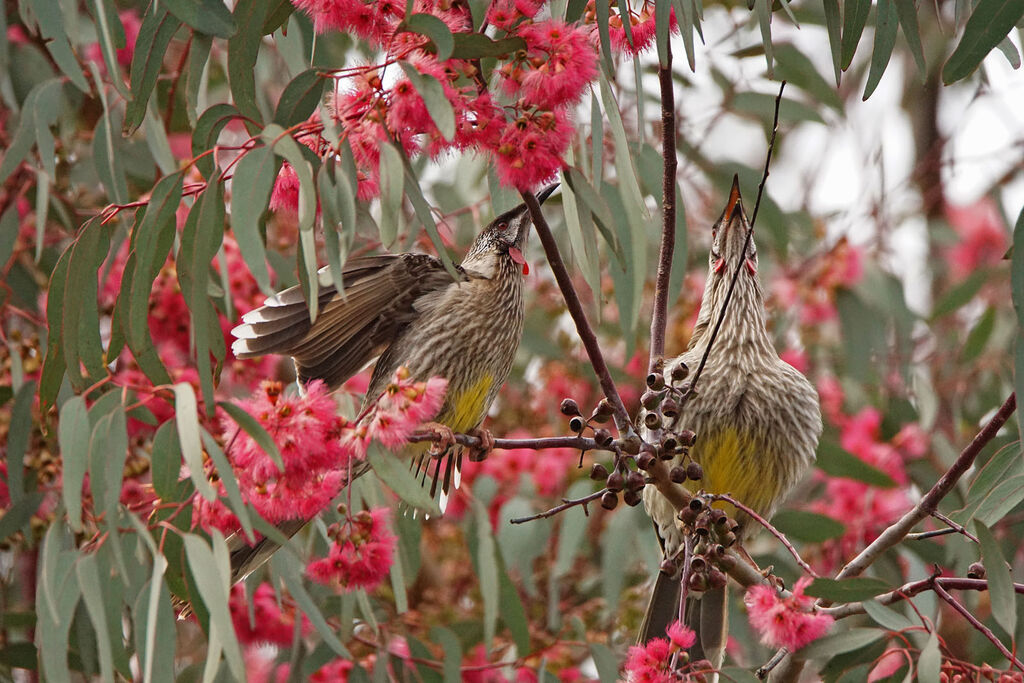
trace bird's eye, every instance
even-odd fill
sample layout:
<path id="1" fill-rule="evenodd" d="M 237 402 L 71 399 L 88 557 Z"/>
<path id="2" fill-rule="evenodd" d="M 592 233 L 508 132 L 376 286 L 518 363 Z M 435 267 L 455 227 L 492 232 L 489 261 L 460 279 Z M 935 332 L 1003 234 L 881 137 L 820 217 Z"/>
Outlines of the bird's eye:
<path id="1" fill-rule="evenodd" d="M 508 222 L 506 221 L 501 221 L 497 224 L 497 228 L 501 230 L 504 230 L 508 228 Z"/>

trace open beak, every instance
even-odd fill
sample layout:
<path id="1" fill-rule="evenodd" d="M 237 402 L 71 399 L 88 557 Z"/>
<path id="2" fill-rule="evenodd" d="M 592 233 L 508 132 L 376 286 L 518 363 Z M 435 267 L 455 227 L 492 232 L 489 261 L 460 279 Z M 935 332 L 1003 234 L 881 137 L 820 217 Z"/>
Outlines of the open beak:
<path id="1" fill-rule="evenodd" d="M 742 199 L 740 191 L 738 175 L 734 175 L 733 183 L 730 192 L 729 198 L 722 217 L 726 223 L 731 223 L 736 215 L 742 211 Z"/>
<path id="2" fill-rule="evenodd" d="M 546 199 L 553 194 L 555 190 L 559 187 L 559 183 L 556 182 L 537 193 L 536 197 L 538 201 L 538 203 L 543 204 Z"/>

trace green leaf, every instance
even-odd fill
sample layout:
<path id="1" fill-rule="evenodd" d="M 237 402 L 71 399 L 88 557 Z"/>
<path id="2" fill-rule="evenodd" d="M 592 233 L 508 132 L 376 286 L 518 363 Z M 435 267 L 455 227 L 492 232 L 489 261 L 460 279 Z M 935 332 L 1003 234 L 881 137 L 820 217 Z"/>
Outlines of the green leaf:
<path id="1" fill-rule="evenodd" d="M 429 493 L 409 470 L 408 464 L 396 455 L 373 443 L 368 450 L 367 459 L 373 470 L 385 485 L 409 505 L 422 510 L 433 516 L 440 514 L 440 509 Z"/>
<path id="2" fill-rule="evenodd" d="M 934 321 L 941 317 L 957 311 L 972 300 L 989 279 L 989 274 L 981 270 L 976 270 L 967 277 L 963 282 L 959 283 L 940 296 L 938 301 L 934 304 L 930 320 Z"/>
<path id="3" fill-rule="evenodd" d="M 463 681 L 461 669 L 462 657 L 462 649 L 458 637 L 450 630 L 441 626 L 433 626 L 429 633 L 431 639 L 441 645 L 444 654 L 442 674 L 445 683 L 459 683 Z"/>
<path id="4" fill-rule="evenodd" d="M 895 42 L 898 23 L 898 17 L 893 0 L 878 0 L 876 16 L 876 27 L 867 83 L 862 99 L 866 101 L 874 91 L 887 67 Z"/>
<path id="5" fill-rule="evenodd" d="M 751 115 L 761 121 L 767 126 L 771 126 L 774 116 L 776 96 L 763 93 L 747 92 L 736 93 L 731 107 L 737 112 Z M 824 119 L 815 109 L 795 100 L 783 97 L 779 106 L 779 121 L 824 123 Z"/>
<path id="6" fill-rule="evenodd" d="M 969 18 L 959 43 L 942 70 L 942 81 L 947 85 L 967 77 L 976 69 L 991 50 L 1001 42 L 1024 15 L 1024 5 L 1018 0 L 979 0 Z"/>
<path id="7" fill-rule="evenodd" d="M 606 646 L 602 644 L 601 643 L 589 643 L 589 650 L 599 677 L 600 683 L 614 683 L 619 680 L 619 661 L 615 654 Z"/>
<path id="8" fill-rule="evenodd" d="M 96 512 L 103 515 L 103 526 L 109 528 L 116 527 L 117 517 L 117 510 L 128 446 L 125 415 L 122 405 L 118 404 L 114 410 L 101 416 L 95 423 L 89 443 L 89 464 L 90 486 Z"/>
<path id="9" fill-rule="evenodd" d="M 175 398 L 175 421 L 178 437 L 185 463 L 188 467 L 190 476 L 197 490 L 206 500 L 213 502 L 216 498 L 216 493 L 207 478 L 203 464 L 200 431 L 197 416 L 197 401 L 192 386 L 184 381 L 173 386 Z"/>
<path id="10" fill-rule="evenodd" d="M 923 83 L 927 75 L 927 71 L 917 18 L 917 9 L 914 0 L 894 0 L 899 22 L 914 58 L 919 73 Z"/>
<path id="11" fill-rule="evenodd" d="M 891 608 L 883 605 L 875 600 L 864 600 L 862 603 L 867 614 L 877 623 L 888 630 L 895 632 L 900 632 L 917 627 L 915 623 L 903 615 Z"/>
<path id="12" fill-rule="evenodd" d="M 230 38 L 236 33 L 238 28 L 234 19 L 222 0 L 164 0 L 169 11 L 183 22 L 201 33 L 222 38 Z"/>
<path id="13" fill-rule="evenodd" d="M 920 683 L 939 683 L 940 679 L 942 662 L 942 656 L 939 644 L 937 630 L 932 630 L 925 645 L 921 650 L 920 655 L 916 664 L 917 681 Z"/>
<path id="14" fill-rule="evenodd" d="M 0 541 L 4 541 L 17 532 L 25 530 L 32 517 L 38 510 L 40 505 L 43 501 L 44 495 L 40 492 L 31 492 L 23 495 L 16 503 L 11 504 L 0 518 Z"/>
<path id="15" fill-rule="evenodd" d="M 526 652 L 531 652 L 529 623 L 523 603 L 515 586 L 509 576 L 503 560 L 499 556 L 499 568 L 500 594 L 498 611 L 501 617 L 502 622 L 508 630 L 519 651 Z"/>
<path id="16" fill-rule="evenodd" d="M 407 159 L 404 159 L 405 187 L 406 195 L 409 199 L 417 216 L 420 220 L 447 271 L 455 279 L 459 279 L 455 266 L 438 230 L 431 211 L 423 195 L 417 179 Z"/>
<path id="17" fill-rule="evenodd" d="M 94 132 L 93 145 L 93 154 L 97 172 L 100 180 L 112 201 L 121 204 L 127 203 L 129 195 L 123 160 L 115 140 L 113 132 L 115 127 L 110 115 L 110 111 L 106 111 L 104 116 L 100 117 Z M 106 97 L 103 95 L 104 106 L 106 109 Z"/>
<path id="18" fill-rule="evenodd" d="M 389 143 L 380 143 L 380 194 L 381 216 L 379 226 L 381 241 L 386 248 L 393 245 L 397 237 L 401 218 L 401 208 L 404 185 L 404 172 L 402 155 L 395 146 Z"/>
<path id="19" fill-rule="evenodd" d="M 234 106 L 222 103 L 211 106 L 199 117 L 192 135 L 191 148 L 193 157 L 198 157 L 214 147 L 221 132 L 226 125 L 237 118 L 241 117 L 240 113 Z M 194 163 L 204 178 L 211 179 L 215 169 L 215 163 L 212 155 L 208 154 Z M 238 170 L 236 165 L 233 178 L 237 178 Z M 255 150 L 250 150 L 246 155 L 251 154 Z M 233 213 L 236 207 L 232 206 Z"/>
<path id="20" fill-rule="evenodd" d="M 589 517 L 580 510 L 571 510 L 559 516 L 560 521 L 555 562 L 552 572 L 557 577 L 563 577 L 568 575 L 572 569 L 574 562 L 585 540 Z M 578 499 L 592 490 L 592 483 L 586 479 L 574 483 L 566 493 L 565 498 Z"/>
<path id="21" fill-rule="evenodd" d="M 173 500 L 177 490 L 177 484 L 182 462 L 181 448 L 176 427 L 176 420 L 168 419 L 156 430 L 151 451 L 151 477 L 155 492 L 163 500 Z"/>
<path id="22" fill-rule="evenodd" d="M 976 520 L 990 525 L 1001 519 L 1017 506 L 1024 498 L 1024 475 L 1018 475 L 1000 482 L 980 501 L 978 501 L 973 515 Z"/>
<path id="23" fill-rule="evenodd" d="M 867 20 L 871 7 L 871 0 L 847 0 L 844 6 L 844 16 L 843 20 L 841 65 L 844 71 L 850 66 Z"/>
<path id="24" fill-rule="evenodd" d="M 117 59 L 117 50 L 124 48 L 126 44 L 125 30 L 117 12 L 117 8 L 114 3 L 103 0 L 88 0 L 87 5 L 96 25 L 96 31 L 103 58 L 103 63 L 106 67 L 107 73 L 118 75 L 109 80 L 114 86 L 126 99 L 130 97 L 130 93 L 126 87 L 120 74 L 121 69 Z M 95 82 L 99 83 L 102 79 L 97 77 Z M 101 87 L 99 94 L 105 97 Z"/>
<path id="25" fill-rule="evenodd" d="M 336 654 L 351 660 L 351 655 L 335 634 L 334 630 L 326 621 L 322 613 L 305 588 L 298 569 L 305 566 L 303 561 L 295 556 L 279 552 L 271 557 L 270 563 L 275 575 L 280 576 L 289 592 L 298 606 L 310 621 L 324 641 Z"/>
<path id="26" fill-rule="evenodd" d="M 852 651 L 866 646 L 886 636 L 886 632 L 876 628 L 853 628 L 846 631 L 826 636 L 811 643 L 799 650 L 802 659 L 826 659 L 839 654 Z"/>
<path id="27" fill-rule="evenodd" d="M 284 464 L 276 444 L 271 436 L 261 424 L 253 416 L 237 405 L 228 401 L 220 401 L 216 404 L 226 412 L 231 419 L 255 441 L 258 446 L 268 455 L 280 471 L 284 472 Z"/>
<path id="28" fill-rule="evenodd" d="M 461 59 L 465 60 L 487 58 L 503 58 L 521 49 L 525 49 L 526 43 L 522 38 L 515 36 L 494 40 L 482 33 L 452 33 L 453 42 L 452 59 Z"/>
<path id="29" fill-rule="evenodd" d="M 990 306 L 971 329 L 961 350 L 961 361 L 966 364 L 976 360 L 991 337 L 996 321 L 996 309 Z"/>
<path id="30" fill-rule="evenodd" d="M 181 21 L 168 12 L 166 3 L 151 2 L 143 16 L 130 69 L 130 78 L 132 99 L 127 103 L 123 132 L 126 136 L 131 134 L 142 124 L 152 92 L 158 78 L 169 43 L 181 25 Z"/>
<path id="31" fill-rule="evenodd" d="M 887 582 L 880 579 L 868 577 L 859 577 L 839 580 L 825 578 L 816 578 L 805 590 L 806 594 L 833 602 L 846 603 L 865 600 L 892 590 L 892 586 Z"/>
<path id="32" fill-rule="evenodd" d="M 17 127 L 14 131 L 13 138 L 9 139 L 7 148 L 4 152 L 3 160 L 0 164 L 0 183 L 4 182 L 29 154 L 35 142 L 35 104 L 41 91 L 52 86 L 54 82 L 60 83 L 57 79 L 36 84 L 26 97 L 18 123 Z"/>
<path id="33" fill-rule="evenodd" d="M 62 3 L 54 2 L 32 2 L 32 7 L 44 45 L 58 67 L 78 89 L 85 93 L 90 93 L 90 86 L 73 51 L 68 39 L 69 33 L 64 21 L 64 16 Z"/>
<path id="34" fill-rule="evenodd" d="M 975 520 L 975 532 L 980 543 L 982 560 L 984 565 L 991 599 L 992 612 L 996 621 L 1007 633 L 1013 635 L 1016 631 L 1017 616 L 1016 609 L 1016 600 L 1010 566 L 1006 562 L 999 545 L 989 528 L 982 522 Z"/>
<path id="35" fill-rule="evenodd" d="M 278 160 L 271 147 L 266 145 L 254 148 L 245 153 L 235 168 L 232 183 L 231 224 L 244 260 L 261 290 L 268 294 L 272 293 L 261 227 L 278 171 Z"/>
<path id="36" fill-rule="evenodd" d="M 825 78 L 821 76 L 814 64 L 803 52 L 790 44 L 776 45 L 776 77 L 783 79 L 807 92 L 820 102 L 842 113 L 844 105 L 835 88 Z M 839 72 L 837 61 L 835 70 L 837 81 Z M 836 0 L 826 0 L 826 7 L 829 2 L 836 2 Z"/>
<path id="37" fill-rule="evenodd" d="M 235 6 L 233 16 L 238 28 L 237 32 L 229 39 L 227 59 L 230 89 L 236 105 L 241 113 L 258 123 L 262 123 L 262 116 L 256 103 L 255 66 L 263 34 L 262 29 L 268 10 L 269 0 L 239 0 Z"/>
<path id="38" fill-rule="evenodd" d="M 132 615 L 135 625 L 135 641 L 143 682 L 170 683 L 174 681 L 174 661 L 176 645 L 175 622 L 169 590 L 163 578 L 168 566 L 167 559 L 163 555 L 155 554 L 152 577 L 140 590 Z"/>
<path id="39" fill-rule="evenodd" d="M 769 79 L 774 79 L 773 48 L 771 29 L 772 0 L 753 0 L 754 4 L 753 8 L 758 19 L 762 42 L 767 65 L 767 75 Z"/>
<path id="40" fill-rule="evenodd" d="M 474 513 L 474 526 L 476 533 L 475 569 L 480 582 L 480 588 L 483 600 L 483 617 L 484 643 L 487 650 L 494 641 L 500 603 L 496 546 L 491 531 L 491 523 L 487 508 L 478 498 L 473 501 Z"/>
<path id="41" fill-rule="evenodd" d="M 965 525 L 975 516 L 981 508 L 991 509 L 996 506 L 988 502 L 992 498 L 1000 499 L 995 490 L 1004 484 L 1013 481 L 1024 474 L 1024 459 L 1018 442 L 1006 446 L 993 455 L 975 476 L 968 489 L 965 506 L 952 515 L 953 520 Z"/>
<path id="42" fill-rule="evenodd" d="M 445 140 L 449 140 L 455 135 L 455 115 L 451 103 L 445 94 L 443 86 L 436 78 L 429 74 L 421 73 L 411 64 L 405 61 L 398 62 L 406 76 L 422 99 L 434 123 Z"/>
<path id="43" fill-rule="evenodd" d="M 49 281 L 46 314 L 48 334 L 46 354 L 40 379 L 39 392 L 40 409 L 47 411 L 53 405 L 65 374 L 65 361 L 64 357 L 62 305 L 65 293 L 68 267 L 73 249 L 73 245 L 69 245 L 60 256 L 54 267 Z"/>
<path id="44" fill-rule="evenodd" d="M 286 86 L 279 99 L 273 121 L 286 129 L 307 120 L 320 102 L 327 79 L 317 69 L 308 69 L 297 76 Z"/>
<path id="45" fill-rule="evenodd" d="M 817 455 L 817 467 L 830 476 L 849 478 L 882 488 L 892 488 L 896 486 L 896 482 L 884 472 L 870 465 L 832 442 L 824 441 L 819 444 Z"/>
<path id="46" fill-rule="evenodd" d="M 7 464 L 6 462 L 8 495 L 12 504 L 17 502 L 23 497 L 25 490 L 23 470 L 33 428 L 32 407 L 35 390 L 35 383 L 30 381 L 23 384 L 15 394 L 13 405 L 11 409 L 6 448 Z"/>
<path id="47" fill-rule="evenodd" d="M 97 567 L 97 556 L 93 554 L 83 554 L 76 563 L 76 572 L 81 591 L 93 628 L 93 632 L 97 640 L 97 648 L 99 656 L 102 680 L 114 681 L 114 670 L 111 638 L 108 628 L 104 603 L 104 593 Z"/>
<path id="48" fill-rule="evenodd" d="M 437 59 L 442 62 L 451 58 L 454 50 L 454 39 L 451 31 L 447 25 L 439 18 L 429 14 L 418 13 L 408 16 L 399 30 L 404 30 L 426 36 L 432 41 L 436 52 Z"/>
<path id="49" fill-rule="evenodd" d="M 206 429 L 200 427 L 201 439 L 204 446 L 219 475 L 226 492 L 230 508 L 238 519 L 246 537 L 251 541 L 255 538 L 253 534 L 252 523 L 249 513 L 242 498 L 237 478 L 225 454 L 217 442 Z"/>
<path id="50" fill-rule="evenodd" d="M 825 17 L 825 22 L 828 35 L 834 71 L 835 82 L 837 86 L 841 83 L 841 26 L 840 9 L 838 0 L 823 0 L 823 6 Z"/>
<path id="51" fill-rule="evenodd" d="M 224 563 L 216 558 L 216 548 L 212 551 L 203 539 L 193 534 L 184 534 L 183 539 L 189 566 L 200 595 L 210 615 L 209 627 L 211 640 L 216 637 L 222 646 L 230 670 L 237 680 L 246 680 L 245 669 L 242 655 L 228 609 L 228 596 L 230 580 L 230 570 L 220 566 Z M 223 540 L 218 532 L 214 532 L 214 543 L 223 547 Z"/>
<path id="52" fill-rule="evenodd" d="M 832 539 L 841 537 L 845 532 L 845 525 L 827 516 L 802 510 L 787 509 L 781 511 L 774 516 L 771 521 L 781 532 L 791 539 L 809 543 L 819 543 Z"/>

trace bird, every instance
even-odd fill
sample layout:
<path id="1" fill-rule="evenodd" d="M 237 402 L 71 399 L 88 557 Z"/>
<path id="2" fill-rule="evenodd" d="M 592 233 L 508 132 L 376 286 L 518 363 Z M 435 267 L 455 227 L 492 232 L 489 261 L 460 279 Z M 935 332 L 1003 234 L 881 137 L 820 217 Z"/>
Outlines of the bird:
<path id="1" fill-rule="evenodd" d="M 740 272 L 721 325 L 697 385 L 687 400 L 680 400 L 674 426 L 693 432 L 688 454 L 677 453 L 673 465 L 689 465 L 688 458 L 699 465 L 700 480 L 687 480 L 688 489 L 730 495 L 767 520 L 812 465 L 822 428 L 818 394 L 806 377 L 779 357 L 767 329 L 764 295 L 759 279 L 757 254 L 751 227 L 744 212 L 738 177 L 734 179 L 725 209 L 713 226 L 707 278 L 697 321 L 686 351 L 664 365 L 664 377 L 682 386 L 689 368 L 697 368 L 711 341 L 713 329 L 725 303 L 735 270 Z M 638 639 L 642 644 L 666 635 L 666 628 L 679 616 L 680 578 L 672 573 L 672 562 L 684 549 L 685 533 L 674 508 L 653 486 L 646 486 L 642 498 L 658 534 L 669 571 L 660 571 Z M 721 573 L 717 584 L 688 597 L 684 623 L 698 635 L 690 660 L 708 659 L 716 670 L 722 664 L 727 633 L 727 586 Z M 723 509 L 739 526 L 734 532 L 739 543 L 754 536 L 756 524 L 743 512 L 718 501 L 711 507 Z"/>
<path id="2" fill-rule="evenodd" d="M 438 377 L 447 379 L 447 390 L 434 424 L 441 434 L 447 464 L 443 476 L 442 505 L 446 499 L 454 468 L 457 483 L 459 461 L 453 468 L 452 433 L 476 433 L 509 374 L 522 336 L 524 316 L 524 275 L 529 272 L 523 254 L 533 221 L 525 203 L 497 216 L 478 234 L 453 276 L 438 257 L 420 253 L 378 254 L 348 259 L 342 270 L 343 293 L 339 294 L 326 267 L 318 273 L 319 315 L 312 322 L 301 287 L 292 287 L 267 299 L 264 306 L 244 315 L 241 324 L 233 329 L 232 351 L 239 360 L 274 354 L 292 356 L 300 387 L 318 379 L 334 390 L 377 357 L 360 413 L 377 400 L 400 367 L 406 368 L 413 382 Z M 279 546 L 265 536 L 251 546 L 238 534 L 230 545 L 233 582 L 238 582 L 265 562 Z M 281 522 L 277 528 L 290 538 L 310 520 L 297 519 Z M 418 470 L 429 445 L 410 445 Z M 558 188 L 555 183 L 535 195 L 541 204 Z M 364 462 L 350 474 L 353 479 L 369 469 Z M 438 457 L 432 485 L 437 486 L 441 465 Z"/>

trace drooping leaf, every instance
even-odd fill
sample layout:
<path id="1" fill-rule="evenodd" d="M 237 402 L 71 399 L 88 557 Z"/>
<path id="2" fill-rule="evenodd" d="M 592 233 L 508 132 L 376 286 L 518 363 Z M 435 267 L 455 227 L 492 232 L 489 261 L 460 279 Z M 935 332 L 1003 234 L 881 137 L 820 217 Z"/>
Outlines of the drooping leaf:
<path id="1" fill-rule="evenodd" d="M 828 35 L 834 71 L 836 86 L 840 84 L 842 68 L 841 61 L 841 26 L 840 9 L 838 0 L 823 0 L 823 6 L 825 17 L 825 22 Z"/>
<path id="2" fill-rule="evenodd" d="M 947 85 L 967 77 L 977 68 L 988 53 L 1003 40 L 1024 14 L 1024 5 L 1017 0 L 979 0 L 971 13 L 959 43 L 942 70 L 942 81 Z"/>
<path id="3" fill-rule="evenodd" d="M 831 476 L 849 478 L 882 488 L 892 488 L 896 486 L 896 482 L 883 471 L 869 464 L 832 442 L 826 440 L 819 444 L 816 463 L 819 469 Z"/>
<path id="4" fill-rule="evenodd" d="M 809 660 L 816 659 L 827 659 L 841 653 L 849 652 L 866 646 L 880 639 L 886 635 L 884 631 L 873 628 L 852 628 L 845 631 L 826 636 L 811 643 L 800 650 L 801 657 Z"/>
<path id="5" fill-rule="evenodd" d="M 397 456 L 376 445 L 372 445 L 368 450 L 367 459 L 373 470 L 385 485 L 393 491 L 407 504 L 424 511 L 431 515 L 440 515 L 440 510 L 436 503 L 429 494 L 429 490 L 424 487 L 409 470 L 407 463 L 399 460 Z"/>
<path id="6" fill-rule="evenodd" d="M 1016 599 L 1010 567 L 1005 559 L 998 543 L 989 528 L 982 522 L 975 520 L 975 532 L 980 543 L 982 558 L 991 599 L 992 612 L 996 621 L 1009 634 L 1015 634 L 1017 620 Z"/>
<path id="7" fill-rule="evenodd" d="M 865 600 L 892 590 L 891 586 L 884 580 L 868 577 L 858 577 L 839 580 L 824 578 L 816 578 L 805 590 L 805 594 L 834 602 L 844 603 Z"/>
<path id="8" fill-rule="evenodd" d="M 326 82 L 325 76 L 315 69 L 308 69 L 297 76 L 286 86 L 278 101 L 273 121 L 286 129 L 307 120 L 319 103 L 321 99 Z"/>
<path id="9" fill-rule="evenodd" d="M 213 502 L 216 498 L 216 493 L 207 478 L 203 464 L 201 439 L 197 413 L 197 403 L 192 385 L 182 382 L 174 385 L 175 403 L 175 422 L 177 429 L 178 438 L 185 463 L 188 467 L 190 476 L 198 491 L 206 500 Z"/>
<path id="10" fill-rule="evenodd" d="M 844 71 L 850 66 L 871 9 L 871 0 L 848 0 L 844 5 L 844 11 L 842 37 L 842 43 L 841 66 Z"/>
<path id="11" fill-rule="evenodd" d="M 917 16 L 917 9 L 914 0 L 894 0 L 895 7 L 899 22 L 909 46 L 917 67 L 920 76 L 923 82 L 927 75 L 927 71 Z"/>
<path id="12" fill-rule="evenodd" d="M 130 135 L 141 125 L 147 109 L 150 97 L 157 81 L 169 43 L 181 25 L 181 20 L 169 13 L 166 4 L 153 2 L 149 4 L 143 16 L 132 59 L 130 73 L 131 93 L 132 99 L 127 103 L 123 134 Z"/>
<path id="13" fill-rule="evenodd" d="M 180 20 L 199 32 L 221 38 L 230 38 L 236 33 L 238 28 L 234 19 L 222 0 L 165 0 L 168 10 Z"/>
<path id="14" fill-rule="evenodd" d="M 223 562 L 218 560 L 216 548 L 212 549 L 202 538 L 193 534 L 184 534 L 184 546 L 190 569 L 201 597 L 210 614 L 209 629 L 210 639 L 218 638 L 230 670 L 237 680 L 245 680 L 246 676 L 242 655 L 228 609 L 228 596 L 230 577 L 229 571 L 222 567 Z M 223 540 L 218 532 L 214 532 L 214 544 L 223 546 Z"/>
<path id="15" fill-rule="evenodd" d="M 876 27 L 869 71 L 866 87 L 862 99 L 866 101 L 874 91 L 887 67 L 895 44 L 898 22 L 898 17 L 894 0 L 878 0 L 876 15 Z"/>
<path id="16" fill-rule="evenodd" d="M 271 147 L 264 145 L 252 149 L 243 156 L 235 168 L 232 184 L 231 224 L 243 258 L 261 290 L 268 294 L 272 294 L 261 227 L 278 171 L 278 160 Z"/>
<path id="17" fill-rule="evenodd" d="M 809 543 L 819 543 L 832 539 L 841 537 L 845 532 L 845 527 L 842 523 L 827 516 L 803 510 L 787 509 L 777 513 L 771 520 L 773 525 L 789 538 Z"/>
<path id="18" fill-rule="evenodd" d="M 229 83 L 234 103 L 243 114 L 257 123 L 262 123 L 262 116 L 256 102 L 255 66 L 263 34 L 263 26 L 270 4 L 270 0 L 239 0 L 234 7 L 233 18 L 237 26 L 237 32 L 229 39 L 227 55 Z"/>
<path id="19" fill-rule="evenodd" d="M 526 45 L 522 38 L 515 36 L 494 40 L 482 33 L 452 33 L 453 46 L 450 58 L 457 59 L 463 59 L 502 58 L 521 49 L 525 49 Z"/>
<path id="20" fill-rule="evenodd" d="M 455 45 L 453 35 L 448 26 L 439 18 L 430 14 L 418 13 L 407 17 L 403 23 L 405 30 L 426 36 L 432 41 L 436 54 L 437 59 L 442 62 L 448 60 L 452 55 Z"/>
<path id="21" fill-rule="evenodd" d="M 399 63 L 405 74 L 422 99 L 433 121 L 441 135 L 446 140 L 452 139 L 455 133 L 455 115 L 451 103 L 445 94 L 442 84 L 432 75 L 425 73 L 420 73 L 411 63 L 401 60 Z"/>

